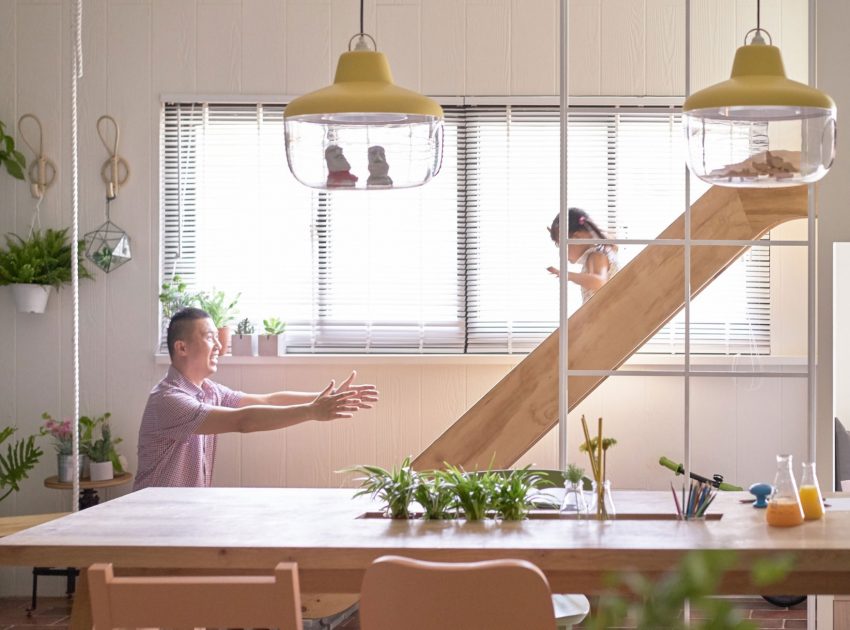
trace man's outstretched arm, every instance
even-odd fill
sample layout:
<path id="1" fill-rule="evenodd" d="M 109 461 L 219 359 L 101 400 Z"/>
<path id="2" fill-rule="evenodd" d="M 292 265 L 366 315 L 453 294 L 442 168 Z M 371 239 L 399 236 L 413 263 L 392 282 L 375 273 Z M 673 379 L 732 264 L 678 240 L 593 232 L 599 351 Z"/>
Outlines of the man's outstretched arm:
<path id="1" fill-rule="evenodd" d="M 196 431 L 197 434 L 243 433 L 281 429 L 311 420 L 326 421 L 344 418 L 351 418 L 360 407 L 356 400 L 356 392 L 350 391 L 334 392 L 333 380 L 326 388 L 309 402 L 283 406 L 275 405 L 251 405 L 234 408 L 220 407 L 212 407 Z"/>

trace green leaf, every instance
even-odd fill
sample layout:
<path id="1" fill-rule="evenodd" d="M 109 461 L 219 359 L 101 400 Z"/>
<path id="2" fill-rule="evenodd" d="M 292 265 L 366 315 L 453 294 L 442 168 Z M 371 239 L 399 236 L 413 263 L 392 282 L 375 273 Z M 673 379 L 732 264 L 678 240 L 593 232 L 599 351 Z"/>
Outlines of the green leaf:
<path id="1" fill-rule="evenodd" d="M 26 168 L 26 160 L 24 155 L 20 152 L 14 149 L 11 153 L 13 157 L 21 167 L 22 169 Z"/>
<path id="2" fill-rule="evenodd" d="M 6 158 L 5 163 L 6 168 L 10 175 L 17 179 L 22 180 L 25 178 L 23 170 L 20 164 L 13 160 L 7 159 Z"/>
<path id="3" fill-rule="evenodd" d="M 20 490 L 20 482 L 28 477 L 28 472 L 34 468 L 43 453 L 35 444 L 35 436 L 31 436 L 8 445 L 5 454 L 0 453 L 0 490 L 9 489 L 0 497 L 0 501 L 12 492 Z M 0 443 L 2 443 L 14 433 L 15 429 L 10 427 L 0 431 Z"/>

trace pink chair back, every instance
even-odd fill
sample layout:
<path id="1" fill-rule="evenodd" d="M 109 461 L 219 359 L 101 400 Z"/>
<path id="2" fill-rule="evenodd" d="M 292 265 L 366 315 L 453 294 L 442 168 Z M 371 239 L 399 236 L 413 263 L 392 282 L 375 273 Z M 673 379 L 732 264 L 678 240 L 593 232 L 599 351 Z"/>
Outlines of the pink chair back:
<path id="1" fill-rule="evenodd" d="M 296 563 L 281 563 L 276 566 L 273 576 L 208 576 L 114 577 L 112 564 L 94 564 L 88 570 L 88 576 L 94 626 L 97 630 L 111 630 L 115 628 L 165 627 L 176 628 L 214 627 L 223 628 L 243 627 L 278 628 L 282 630 L 301 630 L 302 624 L 298 571 Z"/>
<path id="2" fill-rule="evenodd" d="M 436 563 L 395 556 L 385 556 L 378 559 L 367 569 L 362 586 L 360 616 L 361 630 L 453 630 L 554 630 L 556 626 L 550 590 L 545 576 L 537 567 L 527 561 L 510 559 L 468 563 Z"/>

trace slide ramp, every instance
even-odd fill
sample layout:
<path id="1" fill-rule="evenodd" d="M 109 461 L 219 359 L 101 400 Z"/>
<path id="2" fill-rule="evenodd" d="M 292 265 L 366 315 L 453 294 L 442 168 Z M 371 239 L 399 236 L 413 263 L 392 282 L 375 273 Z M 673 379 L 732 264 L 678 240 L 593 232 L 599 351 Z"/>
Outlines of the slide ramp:
<path id="1" fill-rule="evenodd" d="M 508 468 L 556 425 L 558 420 L 558 373 L 559 333 L 557 329 L 415 459 L 412 466 L 418 470 L 441 468 L 445 462 L 469 469 Z M 569 318 L 569 369 L 615 370 L 638 350 L 684 307 L 684 249 L 681 245 L 648 246 Z M 807 217 L 807 186 L 757 189 L 713 187 L 691 206 L 691 238 L 701 240 L 755 240 L 783 222 Z M 691 246 L 691 284 L 693 297 L 747 250 L 746 245 Z M 568 384 L 569 408 L 573 408 L 603 382 L 603 376 L 570 376 Z M 684 239 L 684 213 L 659 235 L 658 239 Z"/>

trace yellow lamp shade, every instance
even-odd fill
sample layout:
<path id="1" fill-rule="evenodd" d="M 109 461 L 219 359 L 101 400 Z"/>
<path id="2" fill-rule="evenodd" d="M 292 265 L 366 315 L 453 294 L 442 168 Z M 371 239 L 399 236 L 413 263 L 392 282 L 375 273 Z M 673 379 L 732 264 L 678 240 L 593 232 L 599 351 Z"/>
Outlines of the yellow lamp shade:
<path id="1" fill-rule="evenodd" d="M 381 189 L 414 187 L 426 183 L 439 171 L 442 155 L 443 109 L 431 99 L 393 84 L 389 63 L 383 53 L 367 50 L 344 52 L 339 59 L 334 84 L 293 100 L 284 111 L 287 161 L 293 174 L 302 184 L 319 189 Z"/>
<path id="2" fill-rule="evenodd" d="M 836 109 L 833 100 L 823 92 L 787 78 L 779 48 L 756 41 L 737 50 L 730 79 L 697 92 L 687 98 L 683 107 L 690 170 L 703 180 L 714 185 L 741 187 L 767 187 L 790 186 L 813 182 L 824 176 L 831 166 L 834 158 Z"/>

